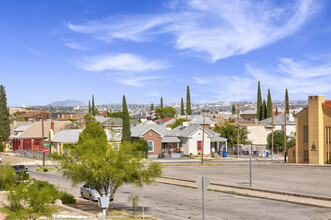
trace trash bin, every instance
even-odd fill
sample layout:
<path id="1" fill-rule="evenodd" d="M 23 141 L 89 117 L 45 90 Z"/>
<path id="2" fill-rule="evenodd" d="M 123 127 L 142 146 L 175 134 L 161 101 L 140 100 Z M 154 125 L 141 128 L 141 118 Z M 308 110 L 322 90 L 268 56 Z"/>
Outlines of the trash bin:
<path id="1" fill-rule="evenodd" d="M 266 152 L 266 157 L 268 157 L 269 153 L 270 152 Z"/>
<path id="2" fill-rule="evenodd" d="M 228 156 L 228 152 L 223 152 L 223 157 L 227 157 Z"/>

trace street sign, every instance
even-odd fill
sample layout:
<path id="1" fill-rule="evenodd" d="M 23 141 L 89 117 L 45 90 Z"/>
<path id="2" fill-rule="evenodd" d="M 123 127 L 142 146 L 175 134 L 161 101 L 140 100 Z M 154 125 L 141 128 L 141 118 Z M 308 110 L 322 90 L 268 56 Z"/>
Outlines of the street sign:
<path id="1" fill-rule="evenodd" d="M 43 144 L 44 147 L 48 147 L 50 145 L 48 144 Z"/>
<path id="2" fill-rule="evenodd" d="M 202 218 L 203 220 L 205 219 L 204 216 L 204 194 L 207 189 L 209 186 L 210 182 L 208 178 L 203 176 L 199 176 L 196 180 L 196 185 L 199 190 L 202 191 Z"/>
<path id="3" fill-rule="evenodd" d="M 49 148 L 47 147 L 45 148 L 44 149 L 44 153 L 47 153 L 45 154 L 49 153 Z"/>
<path id="4" fill-rule="evenodd" d="M 209 186 L 210 182 L 208 178 L 209 177 L 199 176 L 196 180 L 196 184 L 197 188 L 201 191 L 206 191 Z"/>

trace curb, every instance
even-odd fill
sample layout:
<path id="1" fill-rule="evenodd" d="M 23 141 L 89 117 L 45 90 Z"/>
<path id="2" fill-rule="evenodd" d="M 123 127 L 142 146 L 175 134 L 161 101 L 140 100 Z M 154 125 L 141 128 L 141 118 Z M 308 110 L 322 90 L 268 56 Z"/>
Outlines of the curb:
<path id="1" fill-rule="evenodd" d="M 56 206 L 62 207 L 62 208 L 73 211 L 79 213 L 88 217 L 95 218 L 96 218 L 96 215 L 89 213 L 85 211 L 83 211 L 79 209 L 74 208 L 63 204 L 56 204 Z"/>
<path id="2" fill-rule="evenodd" d="M 222 184 L 214 183 L 210 183 L 210 185 L 225 187 L 239 189 L 253 191 L 268 193 L 273 194 L 283 195 L 295 197 L 313 199 L 325 201 L 331 201 L 331 198 L 329 197 L 318 196 L 305 194 L 294 193 L 277 191 L 270 190 L 266 190 L 254 188 L 245 187 L 237 186 Z M 167 177 L 161 177 L 160 179 L 170 180 L 174 180 L 192 183 L 195 183 L 195 181 L 183 179 Z"/>

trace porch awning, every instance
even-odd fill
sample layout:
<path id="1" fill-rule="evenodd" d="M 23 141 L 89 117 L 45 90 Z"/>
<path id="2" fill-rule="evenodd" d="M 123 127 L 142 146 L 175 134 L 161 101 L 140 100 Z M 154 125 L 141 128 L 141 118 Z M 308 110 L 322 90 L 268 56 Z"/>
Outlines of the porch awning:
<path id="1" fill-rule="evenodd" d="M 228 139 L 218 136 L 213 136 L 211 139 L 212 142 L 226 142 L 227 140 Z"/>
<path id="2" fill-rule="evenodd" d="M 163 143 L 179 143 L 180 141 L 181 140 L 176 137 L 163 137 L 162 142 Z"/>

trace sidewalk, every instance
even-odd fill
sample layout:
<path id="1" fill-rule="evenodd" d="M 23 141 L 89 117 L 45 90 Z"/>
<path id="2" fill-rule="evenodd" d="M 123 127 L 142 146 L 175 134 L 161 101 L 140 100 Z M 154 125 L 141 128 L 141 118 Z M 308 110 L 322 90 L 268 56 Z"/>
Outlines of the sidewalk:
<path id="1" fill-rule="evenodd" d="M 312 198 L 307 198 L 310 197 L 304 194 L 302 198 L 299 194 L 295 194 L 280 192 L 272 192 L 260 191 L 257 189 L 252 188 L 252 189 L 227 186 L 222 186 L 214 184 L 210 184 L 208 190 L 237 195 L 244 196 L 273 200 L 293 203 L 307 205 L 320 207 L 331 208 L 331 198 L 327 198 L 312 196 Z M 157 178 L 156 182 L 160 183 L 173 185 L 186 187 L 193 188 L 197 188 L 195 182 L 191 181 L 171 179 L 165 178 Z"/>

